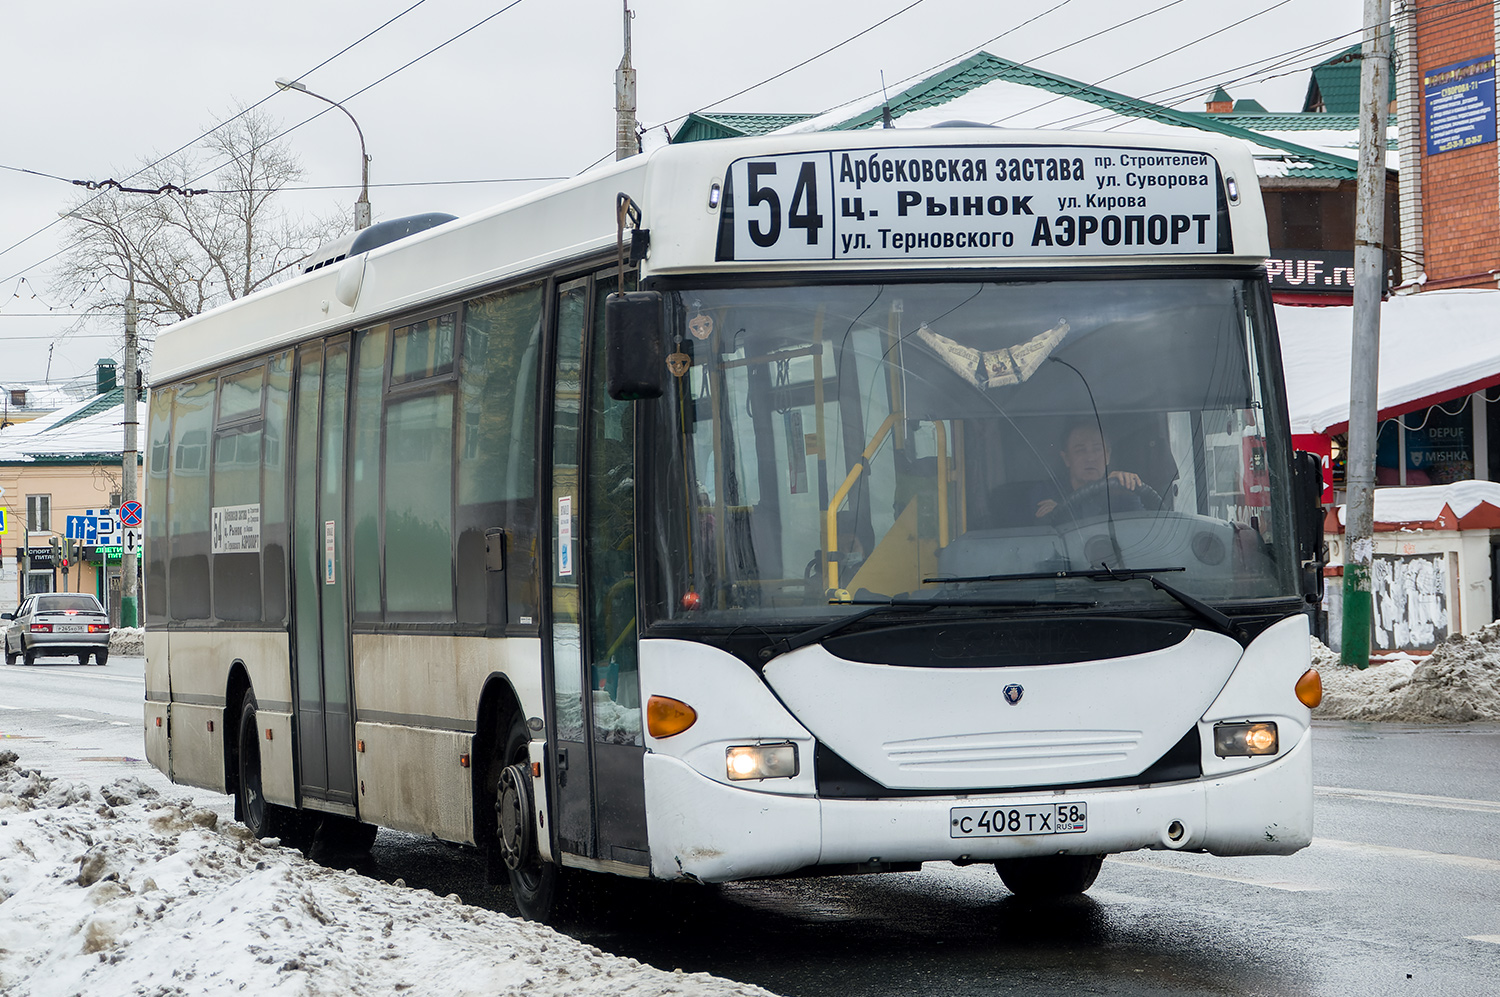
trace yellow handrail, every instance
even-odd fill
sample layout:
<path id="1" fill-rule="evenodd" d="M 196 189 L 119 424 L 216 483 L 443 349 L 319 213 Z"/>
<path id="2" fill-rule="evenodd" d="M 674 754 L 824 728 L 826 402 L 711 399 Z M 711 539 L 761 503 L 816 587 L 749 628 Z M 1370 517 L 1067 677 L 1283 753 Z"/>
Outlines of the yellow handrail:
<path id="1" fill-rule="evenodd" d="M 833 549 L 838 542 L 836 513 L 850 491 L 895 425 L 904 417 L 901 412 L 893 412 L 886 418 L 862 453 L 860 461 L 852 468 L 830 501 L 826 514 L 825 525 L 826 542 L 824 547 L 825 575 L 828 589 L 837 591 L 839 587 L 838 563 L 833 556 Z"/>

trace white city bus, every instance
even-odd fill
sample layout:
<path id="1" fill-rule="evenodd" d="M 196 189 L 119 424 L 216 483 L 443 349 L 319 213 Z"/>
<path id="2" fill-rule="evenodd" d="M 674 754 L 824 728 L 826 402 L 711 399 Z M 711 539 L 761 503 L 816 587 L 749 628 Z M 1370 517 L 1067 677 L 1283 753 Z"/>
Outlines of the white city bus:
<path id="1" fill-rule="evenodd" d="M 367 230 L 342 260 L 164 331 L 156 343 L 149 423 L 146 736 L 149 759 L 176 782 L 235 793 L 238 813 L 257 832 L 305 842 L 313 829 L 368 844 L 377 825 L 479 846 L 527 916 L 545 917 L 581 870 L 700 881 L 917 869 L 922 861 L 989 862 L 1018 894 L 1087 890 L 1106 854 L 1148 848 L 1231 854 L 1295 852 L 1311 839 L 1309 708 L 1319 696 L 1304 612 L 1320 586 L 1316 469 L 1293 455 L 1264 261 L 1268 239 L 1254 169 L 1243 147 L 1224 140 L 941 128 L 744 139 L 671 146 L 467 218 L 400 220 Z"/>

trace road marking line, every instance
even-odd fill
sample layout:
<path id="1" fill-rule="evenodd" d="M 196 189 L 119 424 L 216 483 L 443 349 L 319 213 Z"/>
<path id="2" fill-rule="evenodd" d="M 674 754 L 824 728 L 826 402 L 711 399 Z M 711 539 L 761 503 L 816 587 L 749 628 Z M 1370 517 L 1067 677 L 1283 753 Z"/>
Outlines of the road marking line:
<path id="1" fill-rule="evenodd" d="M 109 721 L 110 725 L 121 726 L 133 726 L 133 724 L 129 722 L 119 721 Z"/>
<path id="2" fill-rule="evenodd" d="M 1175 866 L 1161 864 L 1147 860 L 1124 858 L 1112 855 L 1106 860 L 1115 863 L 1145 867 L 1157 871 L 1164 871 L 1196 877 L 1280 890 L 1286 892 L 1306 892 L 1323 891 L 1324 887 L 1281 880 L 1269 880 L 1238 877 L 1187 869 Z"/>
<path id="3" fill-rule="evenodd" d="M 71 719 L 84 722 L 99 722 L 98 719 L 66 714 L 59 714 L 55 716 L 65 719 Z"/>
<path id="4" fill-rule="evenodd" d="M 1448 853 L 1440 853 L 1400 847 L 1322 838 L 1316 838 L 1311 847 L 1315 849 L 1322 847 L 1386 857 L 1424 860 L 1486 871 L 1500 872 L 1500 860 Z"/>
<path id="5" fill-rule="evenodd" d="M 1317 795 L 1440 809 L 1460 810 L 1482 813 L 1500 813 L 1500 802 L 1483 800 L 1424 795 L 1386 791 L 1320 786 L 1314 788 Z"/>
<path id="6" fill-rule="evenodd" d="M 1476 935 L 1474 936 L 1466 936 L 1467 939 L 1482 942 L 1493 944 L 1500 945 L 1500 935 Z"/>

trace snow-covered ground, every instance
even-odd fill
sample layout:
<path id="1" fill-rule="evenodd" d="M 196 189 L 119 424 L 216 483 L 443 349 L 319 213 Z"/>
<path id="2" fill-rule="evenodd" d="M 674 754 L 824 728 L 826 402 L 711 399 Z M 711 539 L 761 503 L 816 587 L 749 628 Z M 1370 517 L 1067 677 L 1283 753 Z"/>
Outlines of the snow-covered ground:
<path id="1" fill-rule="evenodd" d="M 133 628 L 116 627 L 111 630 L 109 646 L 111 654 L 117 655 L 138 656 L 144 654 L 144 629 L 139 627 Z"/>
<path id="2" fill-rule="evenodd" d="M 1428 657 L 1415 660 L 1403 653 L 1375 662 L 1365 670 L 1342 666 L 1338 655 L 1313 638 L 1313 664 L 1320 672 L 1324 690 L 1323 704 L 1313 712 L 1316 718 L 1423 723 L 1444 723 L 1500 720 L 1500 623 L 1493 623 L 1470 635 L 1455 635 L 1440 643 Z"/>
<path id="3" fill-rule="evenodd" d="M 337 995 L 341 997 L 551 995 L 766 995 L 768 991 L 704 974 L 667 972 L 603 952 L 539 925 L 468 905 L 453 895 L 446 897 L 320 866 L 272 839 L 255 840 L 245 827 L 187 798 L 167 799 L 134 776 L 97 788 L 50 778 L 24 765 L 13 751 L 0 751 L 0 993 L 41 997 L 114 994 L 159 997 L 230 994 Z"/>

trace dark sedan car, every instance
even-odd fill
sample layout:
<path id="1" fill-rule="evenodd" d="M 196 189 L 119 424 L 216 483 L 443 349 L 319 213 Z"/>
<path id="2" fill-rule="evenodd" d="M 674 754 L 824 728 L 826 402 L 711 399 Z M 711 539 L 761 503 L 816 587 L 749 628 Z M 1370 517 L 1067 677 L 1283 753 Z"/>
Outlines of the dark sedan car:
<path id="1" fill-rule="evenodd" d="M 47 593 L 29 596 L 14 613 L 0 614 L 0 619 L 5 620 L 4 647 L 6 664 L 14 664 L 19 656 L 30 666 L 38 657 L 57 656 L 76 657 L 80 665 L 87 664 L 91 654 L 99 666 L 107 662 L 111 627 L 108 615 L 94 596 L 80 593 Z"/>

